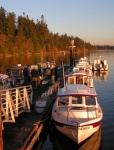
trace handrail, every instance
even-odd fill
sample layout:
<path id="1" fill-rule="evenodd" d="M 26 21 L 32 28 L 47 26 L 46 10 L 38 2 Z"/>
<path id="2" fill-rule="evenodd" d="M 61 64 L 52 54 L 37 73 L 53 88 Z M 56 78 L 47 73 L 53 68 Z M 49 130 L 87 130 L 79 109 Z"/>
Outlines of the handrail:
<path id="1" fill-rule="evenodd" d="M 11 88 L 0 90 L 1 94 L 1 108 L 0 112 L 1 110 L 2 125 L 3 127 L 3 123 L 6 122 L 15 122 L 15 117 L 18 117 L 19 114 L 25 111 L 29 111 L 30 113 L 31 109 L 30 111 L 30 106 L 32 91 L 32 85 L 28 85 L 26 86 L 20 86 L 15 88 Z"/>
<path id="2" fill-rule="evenodd" d="M 59 109 L 59 113 L 60 115 L 60 113 L 64 107 L 65 108 L 67 109 L 67 115 L 66 116 L 68 121 L 69 117 L 69 113 L 71 113 L 74 118 L 77 119 L 74 114 L 70 111 L 70 107 L 72 106 L 64 105 L 62 106 L 60 106 Z M 97 119 L 97 110 L 95 106 L 91 108 L 95 109 L 95 113 L 94 115 L 92 111 L 89 111 L 89 109 L 89 107 L 85 107 L 87 108 L 87 118 L 90 119 L 91 118 L 89 114 L 89 112 L 91 113 L 94 119 L 96 117 Z M 59 118 L 59 114 L 58 116 Z M 78 123 L 78 122 L 77 121 L 77 123 Z"/>

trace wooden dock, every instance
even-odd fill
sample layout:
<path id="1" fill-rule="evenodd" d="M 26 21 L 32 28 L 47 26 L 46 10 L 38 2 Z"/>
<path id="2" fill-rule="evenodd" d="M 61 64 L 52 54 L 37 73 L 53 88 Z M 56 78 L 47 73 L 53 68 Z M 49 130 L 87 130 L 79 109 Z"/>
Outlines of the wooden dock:
<path id="1" fill-rule="evenodd" d="M 40 136 L 41 132 L 42 132 L 44 127 L 51 116 L 51 112 L 53 104 L 56 98 L 56 93 L 59 86 L 59 82 L 56 82 L 53 86 L 49 87 L 44 86 L 37 89 L 33 90 L 32 105 L 30 105 L 30 110 L 29 107 L 28 101 L 29 99 L 30 104 L 31 102 L 31 98 L 30 100 L 31 94 L 29 96 L 25 94 L 27 96 L 25 96 L 26 98 L 21 98 L 20 94 L 21 95 L 24 95 L 17 90 L 20 93 L 16 93 L 16 96 L 13 96 L 13 99 L 11 99 L 15 101 L 12 103 L 13 105 L 12 112 L 14 112 L 13 116 L 13 118 L 11 114 L 10 117 L 11 118 L 15 119 L 12 121 L 7 121 L 5 120 L 3 124 L 2 137 L 3 135 L 3 150 L 31 150 L 36 142 Z M 37 113 L 35 109 L 35 102 L 42 93 L 45 92 L 46 90 L 50 100 L 49 100 L 46 106 L 46 107 L 42 113 Z M 18 98 L 20 98 L 20 100 L 22 104 L 21 113 L 19 113 L 16 115 L 17 110 L 16 107 L 18 102 L 19 104 Z M 22 102 L 22 100 L 26 100 L 26 101 Z M 19 108 L 20 104 L 19 106 L 18 104 L 18 110 Z M 27 105 L 22 105 L 25 104 Z M 26 91 L 25 89 L 24 91 Z M 28 107 L 25 107 L 26 106 Z M 27 111 L 28 110 L 30 111 Z"/>

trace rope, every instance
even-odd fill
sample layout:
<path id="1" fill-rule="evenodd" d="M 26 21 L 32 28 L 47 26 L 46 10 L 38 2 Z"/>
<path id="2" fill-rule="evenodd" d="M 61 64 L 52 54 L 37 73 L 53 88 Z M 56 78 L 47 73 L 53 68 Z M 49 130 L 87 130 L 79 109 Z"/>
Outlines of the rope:
<path id="1" fill-rule="evenodd" d="M 44 121 L 47 120 L 53 116 L 49 116 L 48 118 L 44 118 L 46 119 L 39 121 L 42 122 Z"/>
<path id="2" fill-rule="evenodd" d="M 38 122 L 33 125 L 37 125 L 38 126 L 38 132 L 39 132 L 39 124 L 44 121 L 47 120 L 53 116 L 49 116 L 48 118 L 46 118 Z M 39 141 L 39 136 L 38 136 L 38 141 Z M 40 123 L 38 124 L 38 123 Z M 38 134 L 39 135 L 39 134 Z"/>

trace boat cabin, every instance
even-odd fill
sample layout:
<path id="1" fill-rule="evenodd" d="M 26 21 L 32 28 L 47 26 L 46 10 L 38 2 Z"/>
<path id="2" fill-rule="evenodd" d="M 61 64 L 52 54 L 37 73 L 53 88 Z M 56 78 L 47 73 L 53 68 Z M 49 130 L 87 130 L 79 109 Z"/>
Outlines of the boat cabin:
<path id="1" fill-rule="evenodd" d="M 8 75 L 4 74 L 0 74 L 0 89 L 4 89 L 12 87 L 11 86 L 10 81 L 11 81 Z"/>
<path id="2" fill-rule="evenodd" d="M 85 85 L 68 85 L 68 86 L 65 91 L 63 88 L 58 91 L 57 103 L 56 104 L 58 108 L 59 106 L 60 111 L 58 112 L 62 112 L 61 111 L 65 113 L 64 111 L 77 111 L 79 112 L 80 110 L 80 114 L 74 114 L 78 117 L 81 117 L 81 114 L 83 117 L 87 118 L 90 117 L 88 118 L 93 118 L 93 114 L 90 112 L 94 111 L 94 117 L 96 116 L 95 113 L 95 112 L 97 109 L 99 105 L 97 101 L 97 95 L 95 89 L 96 88 L 90 88 L 90 89 Z M 82 113 L 86 112 L 85 115 L 85 116 L 83 116 L 84 114 Z M 89 113 L 89 114 L 87 113 L 88 111 Z"/>
<path id="3" fill-rule="evenodd" d="M 59 96 L 58 99 L 58 106 L 60 110 L 59 112 L 62 113 L 64 112 L 65 113 L 64 111 L 66 111 L 66 113 L 69 111 L 75 112 L 74 111 L 80 112 L 80 114 L 76 115 L 77 119 L 79 116 L 79 119 L 82 115 L 83 118 L 93 118 L 93 114 L 90 112 L 95 111 L 99 108 L 98 107 L 97 98 L 94 96 L 86 96 L 80 95 L 82 96 L 61 96 L 63 97 Z M 95 112 L 94 113 L 94 117 L 96 117 Z M 85 115 L 85 117 L 83 113 L 86 112 Z"/>
<path id="4" fill-rule="evenodd" d="M 82 106 L 96 105 L 97 101 L 96 103 L 96 99 L 95 96 L 85 96 L 81 95 L 83 96 L 59 96 L 58 99 L 58 105 L 66 105 L 79 106 L 77 105 L 81 106 L 84 105 Z"/>
<path id="5" fill-rule="evenodd" d="M 24 83 L 24 80 L 23 71 L 25 67 L 26 66 L 21 66 L 21 64 L 17 64 L 17 66 L 14 66 L 9 69 L 7 69 L 6 74 L 7 72 L 7 76 L 8 74 L 10 78 L 11 78 L 13 86 L 14 85 L 20 85 Z"/>
<path id="6" fill-rule="evenodd" d="M 66 78 L 66 85 L 73 84 L 83 84 L 93 86 L 92 83 L 93 85 L 92 71 L 90 70 L 85 71 L 83 70 L 77 70 L 77 71 L 69 73 Z"/>

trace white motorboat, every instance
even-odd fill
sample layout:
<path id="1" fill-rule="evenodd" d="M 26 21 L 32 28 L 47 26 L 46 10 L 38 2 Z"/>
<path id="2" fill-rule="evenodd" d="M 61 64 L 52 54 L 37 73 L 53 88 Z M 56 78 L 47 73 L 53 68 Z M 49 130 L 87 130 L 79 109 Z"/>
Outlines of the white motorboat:
<path id="1" fill-rule="evenodd" d="M 94 86 L 93 83 L 93 74 L 91 70 L 89 69 L 79 70 L 79 68 L 76 69 L 76 68 L 72 71 L 74 72 L 70 72 L 66 77 L 66 82 L 65 80 L 66 84 L 66 85 L 73 84 L 83 84 L 87 85 L 88 83 L 88 86 L 93 87 Z"/>
<path id="2" fill-rule="evenodd" d="M 77 62 L 76 66 L 73 66 L 80 69 L 82 69 L 80 70 L 87 69 L 88 68 L 92 70 L 92 66 L 89 60 L 85 57 L 84 58 L 80 58 L 78 64 Z"/>
<path id="3" fill-rule="evenodd" d="M 67 86 L 63 88 L 59 88 L 57 98 L 53 106 L 52 113 L 52 118 L 55 126 L 59 131 L 72 140 L 79 144 L 80 143 L 89 137 L 94 133 L 100 128 L 102 122 L 103 114 L 102 110 L 98 102 L 97 98 L 97 94 L 95 88 L 91 88 L 85 85 L 81 84 L 70 84 L 72 85 L 67 85 Z"/>
<path id="4" fill-rule="evenodd" d="M 92 70 L 95 71 L 107 71 L 108 69 L 108 64 L 107 60 L 101 57 L 101 56 L 98 58 L 94 59 L 94 61 L 92 65 Z"/>

